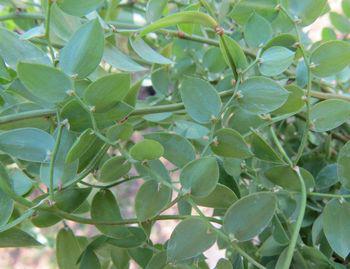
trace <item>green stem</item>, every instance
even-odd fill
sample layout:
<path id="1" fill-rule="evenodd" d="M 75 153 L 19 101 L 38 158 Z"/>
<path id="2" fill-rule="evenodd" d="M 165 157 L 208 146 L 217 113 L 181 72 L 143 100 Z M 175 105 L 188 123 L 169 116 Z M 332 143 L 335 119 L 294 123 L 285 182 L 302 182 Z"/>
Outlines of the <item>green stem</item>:
<path id="1" fill-rule="evenodd" d="M 46 21 L 45 19 L 45 36 L 47 40 L 50 53 L 53 63 L 54 65 L 55 59 L 54 51 L 53 49 L 50 38 L 50 32 L 51 14 L 52 0 L 47 0 Z"/>
<path id="2" fill-rule="evenodd" d="M 231 241 L 228 236 L 221 231 L 215 227 L 210 223 L 209 223 L 216 232 L 221 237 L 239 253 L 242 257 L 246 258 L 249 262 L 257 267 L 257 268 L 262 269 L 266 269 L 265 267 L 256 261 L 247 253 L 242 249 L 240 248 L 236 242 L 231 242 Z M 202 212 L 199 208 L 193 201 L 190 197 L 187 197 L 187 200 L 191 205 L 194 209 L 200 216 L 203 220 L 207 220 L 207 218 Z"/>
<path id="3" fill-rule="evenodd" d="M 115 186 L 117 186 L 123 183 L 137 179 L 141 178 L 143 176 L 134 176 L 132 177 L 124 178 L 124 179 L 116 181 L 116 182 L 111 183 L 107 185 L 98 185 L 92 184 L 82 181 L 80 183 L 87 186 L 94 188 L 105 189 L 111 188 Z"/>
<path id="4" fill-rule="evenodd" d="M 322 197 L 329 198 L 335 198 L 339 199 L 342 198 L 347 199 L 345 198 L 350 198 L 350 194 L 337 194 L 321 193 L 314 192 L 311 192 L 307 193 L 307 195 L 312 196 Z"/>
<path id="5" fill-rule="evenodd" d="M 11 13 L 4 15 L 0 16 L 0 21 L 12 20 L 17 19 L 26 19 L 41 20 L 45 20 L 45 17 L 41 14 L 21 12 L 17 12 L 15 13 Z"/>
<path id="6" fill-rule="evenodd" d="M 272 126 L 270 128 L 271 135 L 273 140 L 277 147 L 279 151 L 291 167 L 293 167 L 293 164 L 291 160 L 282 146 Z"/>
<path id="7" fill-rule="evenodd" d="M 212 17 L 216 19 L 216 15 L 214 11 L 210 5 L 206 0 L 199 0 L 202 6 L 207 9 L 207 10 Z"/>
<path id="8" fill-rule="evenodd" d="M 59 111 L 57 114 L 58 128 L 58 130 L 56 139 L 53 151 L 51 154 L 49 169 L 49 182 L 50 186 L 49 189 L 49 196 L 51 201 L 54 201 L 54 172 L 55 162 L 60 144 L 62 135 L 63 127 L 64 129 L 64 125 L 61 121 L 60 123 Z"/>
<path id="9" fill-rule="evenodd" d="M 36 118 L 46 117 L 50 117 L 55 115 L 56 111 L 55 109 L 42 109 L 40 110 L 35 110 L 31 111 L 21 112 L 14 114 L 2 116 L 0 118 L 0 125 L 5 124 L 11 123 L 27 119 Z M 184 103 L 174 103 L 174 104 L 154 106 L 150 107 L 142 108 L 138 108 L 131 112 L 129 116 L 140 116 L 159 113 L 180 111 L 184 109 Z M 333 94 L 323 93 L 314 91 L 310 91 L 311 96 L 322 100 L 333 99 L 339 99 L 347 101 L 350 101 L 350 96 L 340 95 L 342 94 Z M 229 96 L 232 96 L 233 90 L 229 90 L 218 93 L 221 98 L 225 98 Z"/>
<path id="10" fill-rule="evenodd" d="M 301 189 L 301 201 L 300 210 L 294 227 L 290 242 L 288 246 L 288 247 L 285 260 L 281 269 L 289 269 L 291 264 L 296 245 L 299 234 L 304 216 L 306 207 L 307 199 L 307 195 L 305 183 L 300 171 L 299 167 L 295 166 L 294 169 L 298 177 L 300 183 Z"/>

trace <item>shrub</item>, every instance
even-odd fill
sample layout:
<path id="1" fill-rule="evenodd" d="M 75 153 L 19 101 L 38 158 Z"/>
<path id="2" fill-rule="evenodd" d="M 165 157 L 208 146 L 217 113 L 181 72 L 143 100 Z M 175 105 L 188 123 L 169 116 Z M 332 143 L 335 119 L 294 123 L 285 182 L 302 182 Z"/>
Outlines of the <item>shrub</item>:
<path id="1" fill-rule="evenodd" d="M 350 161 L 349 126 L 350 108 L 349 83 L 350 45 L 348 41 L 350 9 L 349 1 L 343 0 L 343 14 L 329 12 L 332 26 L 323 28 L 321 41 L 312 42 L 304 28 L 329 11 L 327 0 L 263 0 L 220 1 L 160 0 L 121 2 L 114 0 L 79 0 L 41 1 L 6 1 L 2 8 L 0 35 L 0 81 L 1 85 L 0 138 L 1 161 L 0 172 L 0 247 L 21 247 L 40 246 L 32 227 L 45 228 L 56 224 L 58 229 L 55 246 L 58 266 L 62 269 L 87 268 L 128 268 L 131 259 L 142 268 L 208 268 L 204 252 L 216 243 L 220 249 L 226 250 L 226 257 L 218 261 L 216 268 L 348 268 L 350 245 Z M 114 187 L 136 180 L 142 184 L 133 198 L 133 212 L 130 218 L 123 218 Z M 164 244 L 154 244 L 150 238 L 154 223 L 177 219 L 178 225 Z M 92 237 L 75 235 L 69 227 L 73 222 L 96 227 L 98 234 Z M 173 215 L 163 213 L 174 206 Z"/>

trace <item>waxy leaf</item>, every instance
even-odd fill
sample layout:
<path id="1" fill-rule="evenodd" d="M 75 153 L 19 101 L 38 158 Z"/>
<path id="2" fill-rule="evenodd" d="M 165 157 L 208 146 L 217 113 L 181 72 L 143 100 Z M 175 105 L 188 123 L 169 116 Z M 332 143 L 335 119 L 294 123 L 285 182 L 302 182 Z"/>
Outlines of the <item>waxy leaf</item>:
<path id="1" fill-rule="evenodd" d="M 14 208 L 14 203 L 10 196 L 1 189 L 0 190 L 0 227 L 6 224 L 10 218 L 13 210 Z"/>
<path id="2" fill-rule="evenodd" d="M 331 130 L 338 127 L 350 119 L 350 103 L 347 101 L 335 99 L 330 99 L 318 103 L 311 108 L 310 118 L 313 125 L 313 129 L 318 132 L 323 132 Z"/>
<path id="3" fill-rule="evenodd" d="M 1 133 L 0 136 L 0 150 L 16 158 L 32 162 L 49 162 L 49 155 L 52 150 L 54 146 L 54 140 L 52 136 L 45 132 L 39 129 L 33 128 L 20 128 Z"/>
<path id="4" fill-rule="evenodd" d="M 241 158 L 242 159 L 248 158 L 252 156 L 252 154 L 250 150 L 243 137 L 236 131 L 232 129 L 227 128 L 223 128 L 215 132 L 214 136 L 214 140 L 210 146 L 212 151 L 216 154 L 223 157 Z"/>
<path id="5" fill-rule="evenodd" d="M 302 3 L 297 0 L 285 0 L 281 1 L 283 6 L 293 15 L 301 20 L 302 25 L 308 25 L 314 22 L 322 13 L 323 12 L 327 2 L 327 0 L 303 0 L 303 2 Z"/>
<path id="6" fill-rule="evenodd" d="M 184 12 L 180 12 L 170 15 L 158 20 L 147 26 L 140 32 L 140 35 L 143 36 L 149 33 L 165 27 L 172 26 L 183 23 L 189 23 L 193 24 L 194 23 L 213 28 L 217 27 L 217 23 L 213 18 L 206 14 L 201 12 L 193 11 L 182 11 Z"/>
<path id="7" fill-rule="evenodd" d="M 100 269 L 101 267 L 101 265 L 97 256 L 92 250 L 88 249 L 86 249 L 83 254 L 81 258 L 79 269 Z"/>
<path id="8" fill-rule="evenodd" d="M 264 77 L 253 77 L 244 81 L 239 87 L 242 97 L 238 99 L 239 105 L 244 109 L 250 112 L 255 114 L 259 114 L 268 113 L 282 106 L 286 101 L 288 97 L 288 92 L 279 85 L 279 84 L 272 80 Z"/>
<path id="9" fill-rule="evenodd" d="M 91 218 L 97 221 L 111 222 L 116 221 L 121 221 L 122 217 L 120 211 L 116 198 L 110 190 L 102 190 L 97 192 L 94 197 L 91 204 Z M 99 224 L 95 226 L 99 230 L 104 234 L 110 237 L 117 238 L 121 238 L 128 235 L 128 232 L 126 227 Z"/>
<path id="10" fill-rule="evenodd" d="M 335 12 L 330 12 L 329 17 L 332 24 L 337 30 L 345 34 L 346 34 L 350 33 L 350 24 L 349 19 L 345 16 L 342 15 Z"/>
<path id="11" fill-rule="evenodd" d="M 350 142 L 347 142 L 341 149 L 339 152 L 338 161 L 337 160 L 338 168 L 338 174 L 339 178 L 345 188 L 350 189 Z"/>
<path id="12" fill-rule="evenodd" d="M 221 101 L 219 96 L 214 87 L 210 84 L 202 79 L 196 78 L 185 78 L 182 82 L 180 88 L 181 97 L 184 103 L 186 110 L 191 117 L 196 121 L 200 123 L 207 123 L 218 116 L 220 112 L 221 106 Z"/>
<path id="13" fill-rule="evenodd" d="M 216 234 L 212 229 L 207 222 L 198 218 L 188 218 L 176 226 L 172 234 L 168 243 L 167 252 L 168 262 L 179 262 L 196 256 L 200 254 L 211 247 L 215 243 L 216 239 Z"/>
<path id="14" fill-rule="evenodd" d="M 89 85 L 84 94 L 84 98 L 86 102 L 90 105 L 94 107 L 96 112 L 105 112 L 110 109 L 114 107 L 119 101 L 122 101 L 127 94 L 130 88 L 130 75 L 121 73 L 109 75 L 102 77 Z"/>
<path id="15" fill-rule="evenodd" d="M 176 134 L 164 133 L 159 133 L 155 132 L 150 134 L 145 135 L 145 139 L 146 138 L 158 141 L 164 148 L 164 152 L 163 157 L 165 158 L 174 164 L 179 167 L 183 167 L 185 165 L 189 162 L 195 159 L 195 151 L 193 146 L 188 140 L 181 136 Z"/>
<path id="16" fill-rule="evenodd" d="M 170 64 L 173 62 L 171 60 L 165 57 L 154 50 L 141 38 L 137 38 L 133 40 L 131 38 L 130 41 L 131 46 L 136 53 L 140 57 L 148 62 L 152 63 L 163 64 L 168 65 L 166 64 Z"/>
<path id="17" fill-rule="evenodd" d="M 246 24 L 244 30 L 244 36 L 247 43 L 250 47 L 259 47 L 263 45 L 269 40 L 271 39 L 273 32 L 271 25 L 267 20 L 255 12 L 249 19 Z"/>
<path id="18" fill-rule="evenodd" d="M 168 3 L 168 0 L 151 0 L 147 2 L 146 13 L 146 15 L 147 21 L 151 23 L 152 22 L 157 20 L 160 18 L 161 18 L 163 10 L 164 10 Z"/>
<path id="19" fill-rule="evenodd" d="M 181 120 L 174 122 L 175 128 L 174 126 L 174 131 L 178 134 L 183 136 L 189 139 L 198 139 L 203 137 L 207 135 L 209 131 L 208 128 L 205 127 L 201 125 L 190 121 Z"/>
<path id="20" fill-rule="evenodd" d="M 16 248 L 23 247 L 28 247 L 41 246 L 41 244 L 34 238 L 30 235 L 24 231 L 17 228 L 13 228 L 6 231 L 0 233 L 0 248 L 8 248 L 12 247 Z"/>
<path id="21" fill-rule="evenodd" d="M 317 176 L 315 182 L 317 190 L 318 189 L 325 189 L 330 187 L 337 183 L 339 181 L 338 174 L 338 165 L 336 164 L 330 164 L 326 166 L 317 174 Z M 341 157 L 341 156 L 345 156 L 343 155 L 341 155 L 342 149 L 339 154 L 339 161 Z"/>
<path id="22" fill-rule="evenodd" d="M 313 66 L 311 70 L 317 76 L 322 77 L 326 77 L 334 75 L 342 70 L 350 64 L 350 43 L 344 41 L 337 40 L 333 41 L 329 41 L 322 44 L 313 51 L 311 55 L 311 63 Z"/>
<path id="23" fill-rule="evenodd" d="M 245 55 L 244 52 L 239 44 L 234 40 L 230 37 L 226 35 L 223 35 L 220 39 L 220 44 L 219 42 L 220 49 L 225 60 L 227 64 L 228 65 L 232 68 L 234 68 L 235 72 L 242 71 L 247 67 L 248 63 Z"/>
<path id="24" fill-rule="evenodd" d="M 46 101 L 50 103 L 57 103 L 63 101 L 68 96 L 66 92 L 73 89 L 73 83 L 70 77 L 69 77 L 58 69 L 48 66 L 40 64 L 24 63 L 19 63 L 17 69 L 18 67 L 18 74 L 21 81 L 30 92 L 37 97 Z"/>
<path id="25" fill-rule="evenodd" d="M 120 178 L 128 173 L 131 168 L 131 164 L 122 156 L 117 156 L 109 159 L 102 165 L 98 179 L 101 182 L 109 182 Z"/>
<path id="26" fill-rule="evenodd" d="M 299 112 L 305 105 L 305 101 L 303 100 L 303 96 L 305 96 L 305 93 L 303 89 L 294 84 L 290 84 L 286 86 L 285 87 L 285 88 L 289 93 L 287 101 L 279 108 L 272 113 L 276 114 L 287 114 L 294 113 L 292 114 Z"/>
<path id="27" fill-rule="evenodd" d="M 143 71 L 147 69 L 145 68 L 134 61 L 111 44 L 107 43 L 105 46 L 103 56 L 103 60 L 105 61 L 115 68 L 122 71 L 130 72 L 134 72 Z"/>
<path id="28" fill-rule="evenodd" d="M 286 70 L 292 64 L 294 57 L 294 52 L 293 52 L 286 48 L 278 46 L 274 46 L 263 52 L 263 53 L 260 60 L 259 71 L 265 76 L 276 76 L 280 74 Z"/>
<path id="29" fill-rule="evenodd" d="M 75 76 L 78 78 L 83 78 L 87 76 L 93 72 L 97 67 L 102 59 L 104 44 L 104 35 L 103 30 L 98 20 L 96 19 L 83 25 L 78 29 L 65 46 L 61 51 L 60 58 L 60 66 L 65 73 L 71 76 Z"/>
<path id="30" fill-rule="evenodd" d="M 165 185 L 161 183 L 154 180 L 149 180 L 144 183 L 137 192 L 135 200 L 135 210 L 137 217 L 141 222 L 149 220 L 158 215 L 165 206 L 171 201 L 172 189 Z"/>
<path id="31" fill-rule="evenodd" d="M 286 165 L 282 165 L 278 166 L 272 167 L 265 172 L 265 175 L 267 179 L 277 185 L 289 190 L 299 191 L 300 189 L 300 182 L 298 177 L 296 173 L 290 166 Z M 312 189 L 315 185 L 315 183 L 312 175 L 306 169 L 302 168 L 301 167 L 300 172 L 305 182 L 306 187 L 308 190 Z"/>
<path id="32" fill-rule="evenodd" d="M 77 160 L 86 152 L 87 152 L 91 145 L 95 143 L 98 138 L 97 137 L 93 132 L 93 130 L 89 128 L 84 131 L 77 139 L 71 147 L 67 153 L 65 161 L 69 163 L 73 162 Z"/>
<path id="33" fill-rule="evenodd" d="M 214 157 L 205 157 L 200 159 L 195 160 L 187 164 L 182 170 L 180 176 L 180 181 L 182 186 L 185 190 L 190 191 L 191 195 L 198 197 L 203 197 L 209 195 L 215 188 L 218 182 L 219 178 L 219 170 L 218 165 Z"/>
<path id="34" fill-rule="evenodd" d="M 18 62 L 23 61 L 28 62 L 45 64 L 50 65 L 51 63 L 46 53 L 28 41 L 20 39 L 18 35 L 5 29 L 0 27 L 0 40 L 6 40 L 6 42 L 0 42 L 0 55 L 4 60 L 12 69 L 16 70 Z"/>
<path id="35" fill-rule="evenodd" d="M 138 227 L 119 227 L 120 230 L 121 228 L 123 232 L 121 233 L 120 237 L 108 238 L 108 243 L 114 246 L 122 248 L 135 248 L 141 246 L 147 239 L 147 237 L 143 229 Z"/>
<path id="36" fill-rule="evenodd" d="M 133 146 L 130 150 L 130 154 L 132 158 L 139 161 L 150 160 L 154 160 L 159 158 L 163 155 L 164 151 L 164 149 L 162 145 L 158 142 L 155 140 L 145 139 Z"/>
<path id="37" fill-rule="evenodd" d="M 322 219 L 323 219 L 323 230 L 328 241 L 332 249 L 340 256 L 345 259 L 350 252 L 350 242 L 349 238 L 350 230 L 350 221 L 349 217 L 350 211 L 350 203 L 345 201 L 340 202 L 339 200 L 333 199 L 325 206 Z"/>
<path id="38" fill-rule="evenodd" d="M 104 4 L 104 0 L 59 0 L 58 3 L 59 7 L 64 11 L 69 14 L 76 16 L 83 16 L 95 10 Z"/>
<path id="39" fill-rule="evenodd" d="M 228 208 L 238 199 L 234 192 L 229 188 L 224 185 L 220 184 L 217 184 L 215 188 L 208 196 L 200 197 L 194 197 L 192 198 L 195 203 L 200 206 L 209 207 L 211 207 L 217 209 L 226 209 Z"/>
<path id="40" fill-rule="evenodd" d="M 79 265 L 77 264 L 79 256 L 80 256 L 82 249 L 81 249 L 77 239 L 73 233 L 69 228 L 63 228 L 58 232 L 56 240 L 56 257 L 58 265 L 60 269 L 79 269 Z"/>
<path id="41" fill-rule="evenodd" d="M 255 193 L 244 197 L 233 204 L 228 210 L 225 215 L 223 227 L 225 232 L 231 237 L 236 239 L 240 241 L 247 241 L 260 234 L 267 226 L 271 221 L 276 209 L 277 205 L 275 196 L 271 193 L 259 192 L 261 193 Z"/>
<path id="42" fill-rule="evenodd" d="M 68 164 L 65 160 L 66 156 L 74 142 L 75 135 L 66 128 L 63 128 L 60 142 L 57 153 L 57 156 L 55 160 L 54 167 L 53 182 L 55 187 L 61 184 L 68 182 L 74 178 L 77 172 L 78 168 L 78 161 L 75 161 Z M 40 177 L 42 182 L 49 186 L 50 184 L 50 163 L 42 163 L 40 170 Z M 55 138 L 58 136 L 56 131 Z"/>
<path id="43" fill-rule="evenodd" d="M 251 142 L 251 147 L 252 151 L 256 157 L 260 159 L 265 161 L 277 163 L 281 163 L 282 162 L 281 158 L 276 152 L 268 143 L 264 137 L 259 133 L 255 131 L 254 131 L 252 135 Z"/>

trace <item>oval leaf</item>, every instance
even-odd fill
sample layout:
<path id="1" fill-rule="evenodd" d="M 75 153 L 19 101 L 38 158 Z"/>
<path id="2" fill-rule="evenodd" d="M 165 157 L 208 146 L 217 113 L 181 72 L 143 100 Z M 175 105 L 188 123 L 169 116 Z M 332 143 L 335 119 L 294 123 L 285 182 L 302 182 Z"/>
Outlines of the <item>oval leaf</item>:
<path id="1" fill-rule="evenodd" d="M 187 164 L 182 170 L 180 176 L 180 182 L 184 189 L 189 191 L 194 196 L 199 197 L 203 197 L 209 195 L 215 188 L 218 182 L 219 178 L 219 170 L 218 165 L 214 157 L 206 157 L 199 159 L 195 160 Z"/>
<path id="2" fill-rule="evenodd" d="M 223 227 L 225 232 L 231 237 L 236 239 L 240 241 L 247 241 L 253 238 L 261 233 L 267 226 L 271 221 L 276 209 L 277 204 L 275 196 L 271 193 L 259 192 L 261 193 L 256 193 L 246 196 L 239 200 L 230 207 L 226 213 L 224 219 Z"/>
<path id="3" fill-rule="evenodd" d="M 192 78 L 187 78 L 182 81 L 180 88 L 181 97 L 184 103 L 186 110 L 191 117 L 196 121 L 200 123 L 207 123 L 218 116 L 220 112 L 221 106 L 221 101 L 219 96 L 217 92 L 213 86 L 209 83 L 201 79 L 190 77 Z"/>
<path id="4" fill-rule="evenodd" d="M 130 150 L 130 154 L 132 158 L 139 161 L 150 160 L 154 160 L 159 158 L 163 155 L 164 151 L 164 149 L 162 145 L 158 142 L 154 140 L 146 139 L 145 139 L 133 146 Z"/>
<path id="5" fill-rule="evenodd" d="M 259 69 L 262 75 L 267 76 L 276 76 L 284 72 L 293 62 L 294 56 L 294 52 L 286 48 L 278 46 L 274 46 L 264 51 L 261 57 L 260 62 Z"/>

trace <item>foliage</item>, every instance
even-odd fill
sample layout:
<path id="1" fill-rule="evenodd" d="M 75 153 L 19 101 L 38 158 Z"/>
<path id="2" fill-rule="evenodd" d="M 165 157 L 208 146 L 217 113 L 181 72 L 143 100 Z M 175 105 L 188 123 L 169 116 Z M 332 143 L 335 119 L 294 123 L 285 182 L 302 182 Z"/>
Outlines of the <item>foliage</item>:
<path id="1" fill-rule="evenodd" d="M 218 261 L 216 268 L 338 269 L 349 268 L 350 238 L 350 146 L 349 142 L 350 88 L 350 5 L 348 0 L 342 0 L 342 13 L 331 12 L 326 0 L 160 0 L 138 1 L 100 0 L 17 1 L 2 1 L 0 41 L 0 247 L 28 247 L 41 245 L 32 229 L 58 225 L 55 250 L 59 269 L 88 268 L 128 268 L 132 259 L 140 268 L 208 268 L 204 252 L 215 244 L 226 252 L 226 257 Z M 137 180 L 141 185 L 133 199 L 133 219 L 123 216 L 116 190 L 121 184 Z M 151 239 L 153 224 L 168 220 L 178 220 L 178 225 L 164 244 L 154 244 Z M 321 41 L 313 42 L 304 29 L 326 13 L 333 26 L 323 28 Z M 92 237 L 75 235 L 65 220 L 96 227 L 98 233 Z M 145 98 L 144 86 L 151 83 L 155 93 Z M 170 208 L 177 213 L 170 215 L 163 213 Z"/>

